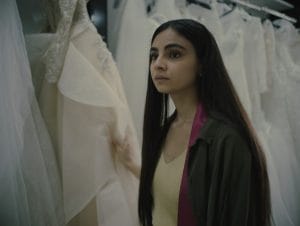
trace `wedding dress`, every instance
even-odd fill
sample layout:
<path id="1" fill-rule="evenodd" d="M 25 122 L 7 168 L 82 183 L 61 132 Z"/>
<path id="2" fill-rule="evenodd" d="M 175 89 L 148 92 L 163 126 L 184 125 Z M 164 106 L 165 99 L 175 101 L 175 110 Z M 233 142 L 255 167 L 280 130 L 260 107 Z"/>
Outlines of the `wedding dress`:
<path id="1" fill-rule="evenodd" d="M 20 20 L 16 2 L 11 0 L 1 1 L 0 16 L 0 69 L 0 141 L 1 152 L 0 165 L 0 226 L 57 226 L 64 225 L 64 218 L 62 202 L 62 195 L 59 175 L 53 148 L 38 107 L 31 78 L 31 74 L 26 51 L 21 22 Z"/>
<path id="2" fill-rule="evenodd" d="M 207 9 L 196 4 L 189 4 L 186 8 L 185 12 L 184 17 L 194 19 L 196 20 L 205 26 L 213 35 L 219 47 L 221 47 L 221 43 L 223 39 L 223 33 L 221 21 L 218 13 L 216 3 L 215 1 L 211 1 L 211 9 Z"/>
<path id="3" fill-rule="evenodd" d="M 298 179 L 292 181 L 288 178 L 295 178 L 298 167 L 295 157 L 291 132 L 287 118 L 287 114 L 282 91 L 283 87 L 279 82 L 281 80 L 278 74 L 277 61 L 276 56 L 270 54 L 275 54 L 275 50 L 270 46 L 270 41 L 264 40 L 260 22 L 255 18 L 249 16 L 235 8 L 232 12 L 221 18 L 224 31 L 231 31 L 232 27 L 234 32 L 225 32 L 222 47 L 222 52 L 223 58 L 230 74 L 234 72 L 230 67 L 228 54 L 231 49 L 239 43 L 233 35 L 240 36 L 242 40 L 242 51 L 235 56 L 237 60 L 233 60 L 232 68 L 237 69 L 241 61 L 244 70 L 239 70 L 245 77 L 245 82 L 249 95 L 249 105 L 245 104 L 247 111 L 256 130 L 256 132 L 266 155 L 271 191 L 271 199 L 274 222 L 275 225 L 288 225 L 292 226 L 298 224 L 295 218 L 297 216 L 294 210 L 297 210 L 297 201 Z M 231 78 L 241 97 L 243 103 L 245 103 L 244 93 L 239 92 L 242 83 L 231 75 Z M 273 35 L 267 34 L 266 38 Z M 240 57 L 243 60 L 237 61 Z M 253 37 L 253 32 L 257 35 Z M 264 52 L 268 50 L 268 55 Z M 255 59 L 261 59 L 259 62 Z M 270 65 L 265 62 L 272 63 Z M 247 106 L 252 106 L 248 109 Z"/>
<path id="4" fill-rule="evenodd" d="M 239 13 L 237 9 L 234 9 L 231 13 L 224 16 L 221 19 L 222 26 L 224 31 L 223 38 L 221 45 L 221 53 L 227 70 L 232 82 L 243 105 L 245 109 L 250 117 L 252 110 L 252 104 L 251 102 L 249 88 L 247 80 L 246 73 L 245 64 L 248 63 L 244 61 L 245 37 L 243 25 L 243 22 Z"/>
<path id="5" fill-rule="evenodd" d="M 92 197 L 96 195 L 98 216 L 99 225 L 132 225 L 137 224 L 137 204 L 138 184 L 134 176 L 117 161 L 115 166 L 113 156 L 114 152 L 113 141 L 123 143 L 126 133 L 131 135 L 134 151 L 140 151 L 133 126 L 126 100 L 119 75 L 110 53 L 92 23 L 83 18 L 79 22 L 72 26 L 70 42 L 61 76 L 58 83 L 58 88 L 60 92 L 58 104 L 58 120 L 61 133 L 59 142 L 65 202 L 66 218 L 70 219 L 83 208 Z"/>
<path id="6" fill-rule="evenodd" d="M 297 207 L 297 191 L 299 188 L 299 180 L 290 181 L 288 178 L 294 178 L 296 172 L 297 166 L 294 153 L 294 147 L 290 140 L 289 133 L 290 132 L 285 110 L 280 108 L 284 108 L 283 103 L 278 103 L 282 97 L 276 96 L 276 92 L 284 87 L 276 88 L 276 84 L 270 87 L 267 74 L 267 64 L 266 43 L 262 26 L 259 18 L 247 16 L 242 12 L 244 30 L 245 40 L 244 58 L 247 81 L 250 93 L 250 97 L 252 108 L 251 115 L 251 120 L 266 155 L 271 189 L 271 200 L 275 225 L 297 225 L 295 218 L 295 214 L 292 210 Z M 270 91 L 271 95 L 262 105 L 262 96 L 270 89 L 278 89 Z M 280 112 L 276 123 L 270 114 L 274 114 L 274 111 Z M 278 74 L 275 69 L 271 69 L 272 75 L 275 80 Z M 271 107 L 273 112 L 263 111 L 263 106 Z M 285 156 L 282 156 L 282 150 L 285 150 Z M 282 133 L 280 136 L 280 128 L 285 127 L 285 129 L 281 129 Z M 274 65 L 269 65 L 269 67 L 274 67 Z M 267 117 L 264 116 L 267 112 Z M 270 57 L 272 56 L 270 51 Z"/>
<path id="7" fill-rule="evenodd" d="M 300 139 L 299 141 L 300 133 L 300 124 L 299 120 L 300 116 L 299 110 L 300 108 L 300 100 L 299 102 L 300 91 L 299 87 L 300 83 L 300 63 L 297 63 L 293 57 L 292 52 L 296 43 L 299 42 L 299 35 L 294 26 L 290 23 L 286 21 L 282 20 L 278 20 L 273 23 L 280 27 L 276 30 L 277 50 L 279 56 L 279 60 L 282 62 L 285 72 L 282 76 L 284 80 L 284 87 L 285 99 L 287 106 L 287 111 L 289 120 L 296 149 L 296 151 L 300 149 Z M 300 155 L 299 150 L 297 156 L 300 161 Z"/>
<path id="8" fill-rule="evenodd" d="M 66 0 L 59 0 L 61 9 L 64 13 L 58 21 L 57 29 L 49 46 L 42 58 L 35 58 L 44 66 L 39 73 L 42 78 L 42 83 L 39 94 L 40 106 L 57 150 L 57 156 L 62 177 L 65 218 L 68 224 L 92 206 L 92 211 L 96 213 L 96 224 L 103 226 L 126 225 L 138 225 L 137 208 L 138 181 L 129 170 L 124 167 L 115 154 L 114 141 L 122 145 L 127 135 L 131 144 L 136 162 L 140 162 L 140 149 L 120 77 L 112 57 L 101 37 L 88 17 L 85 0 L 70 1 Z M 92 201 L 96 205 L 89 205 Z M 40 64 L 37 62 L 32 65 Z"/>
<path id="9" fill-rule="evenodd" d="M 261 94 L 267 91 L 266 62 L 266 53 L 265 42 L 263 34 L 263 29 L 259 18 L 249 16 L 243 24 L 245 45 L 244 46 L 244 58 L 246 75 L 248 87 L 252 108 L 251 112 L 250 117 L 254 126 L 256 130 L 262 130 L 261 126 L 265 122 L 264 116 L 261 105 Z"/>
<path id="10" fill-rule="evenodd" d="M 271 187 L 272 205 L 275 225 L 283 226 L 284 225 L 295 226 L 299 224 L 297 218 L 298 214 L 296 213 L 299 209 L 299 180 L 297 175 L 299 171 L 299 164 L 296 157 L 296 151 L 292 137 L 292 134 L 287 112 L 287 106 L 285 100 L 284 90 L 286 89 L 284 82 L 284 69 L 277 50 L 279 43 L 275 39 L 273 25 L 267 21 L 264 24 L 264 32 L 267 54 L 267 62 L 269 62 L 267 69 L 267 74 L 268 82 L 268 91 L 262 94 L 261 98 L 262 104 L 262 108 L 264 112 L 265 118 L 268 123 L 268 127 L 265 131 L 267 141 L 269 145 L 269 153 L 268 164 L 269 166 L 272 158 L 275 172 L 269 170 L 269 174 Z M 278 179 L 278 183 L 277 188 L 274 184 L 275 179 L 270 175 L 273 175 L 276 174 Z"/>
<path id="11" fill-rule="evenodd" d="M 164 16 L 170 20 L 181 19 L 182 17 L 182 15 L 177 6 L 175 0 L 156 0 L 153 8 L 152 9 L 150 14 L 152 13 L 156 13 Z"/>

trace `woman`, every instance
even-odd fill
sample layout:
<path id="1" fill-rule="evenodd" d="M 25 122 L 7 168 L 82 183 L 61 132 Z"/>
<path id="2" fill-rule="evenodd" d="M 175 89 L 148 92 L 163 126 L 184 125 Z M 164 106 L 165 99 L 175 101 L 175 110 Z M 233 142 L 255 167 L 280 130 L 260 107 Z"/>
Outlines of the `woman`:
<path id="1" fill-rule="evenodd" d="M 229 78 L 215 40 L 211 34 L 204 26 L 193 20 L 183 19 L 165 22 L 154 32 L 151 43 L 150 58 L 150 69 L 145 110 L 142 155 L 142 165 L 140 175 L 139 206 L 139 213 L 140 221 L 143 226 L 165 226 L 169 225 L 196 226 L 261 226 L 270 225 L 270 192 L 265 157 L 243 107 Z M 125 165 L 138 175 L 138 168 L 130 156 L 130 144 L 121 151 Z M 176 111 L 168 118 L 168 99 L 169 95 L 175 105 Z"/>

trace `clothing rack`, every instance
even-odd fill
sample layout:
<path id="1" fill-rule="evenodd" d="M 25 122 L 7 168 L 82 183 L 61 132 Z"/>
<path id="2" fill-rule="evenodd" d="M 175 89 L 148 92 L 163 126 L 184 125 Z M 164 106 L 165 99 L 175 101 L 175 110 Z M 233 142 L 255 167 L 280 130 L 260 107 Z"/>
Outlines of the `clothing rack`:
<path id="1" fill-rule="evenodd" d="M 291 22 L 294 23 L 298 22 L 297 21 L 296 19 L 288 16 L 284 14 L 268 8 L 266 7 L 262 7 L 262 10 L 267 13 L 281 18 Z"/>
<path id="2" fill-rule="evenodd" d="M 292 22 L 292 23 L 296 23 L 297 21 L 296 19 L 288 16 L 284 14 L 274 10 L 270 9 L 267 7 L 261 7 L 244 1 L 238 0 L 231 0 L 232 3 L 235 3 L 249 8 L 252 9 L 270 14 L 286 20 Z"/>

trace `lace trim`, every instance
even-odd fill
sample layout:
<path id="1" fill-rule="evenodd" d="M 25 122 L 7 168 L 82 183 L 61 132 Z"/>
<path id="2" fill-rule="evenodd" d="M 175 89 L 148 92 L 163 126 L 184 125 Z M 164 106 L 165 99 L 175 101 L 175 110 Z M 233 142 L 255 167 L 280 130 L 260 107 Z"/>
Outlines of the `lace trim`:
<path id="1" fill-rule="evenodd" d="M 51 2 L 53 6 L 52 9 L 53 11 L 56 7 L 54 6 L 58 5 L 60 14 L 60 20 L 57 19 L 58 15 L 54 13 L 52 17 L 52 22 L 50 22 L 51 26 L 55 28 L 55 22 L 58 21 L 56 33 L 56 38 L 50 46 L 46 52 L 43 58 L 46 67 L 45 76 L 46 80 L 50 83 L 56 83 L 58 80 L 62 70 L 66 53 L 68 48 L 70 33 L 70 29 L 72 24 L 73 18 L 78 1 L 62 0 L 58 0 L 58 4 L 53 0 Z M 83 0 L 78 0 L 84 3 L 86 2 Z"/>

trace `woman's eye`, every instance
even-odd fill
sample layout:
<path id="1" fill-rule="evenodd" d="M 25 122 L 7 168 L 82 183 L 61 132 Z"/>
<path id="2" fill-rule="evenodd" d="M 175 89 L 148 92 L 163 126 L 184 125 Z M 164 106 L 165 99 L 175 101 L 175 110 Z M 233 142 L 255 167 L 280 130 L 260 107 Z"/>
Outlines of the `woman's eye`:
<path id="1" fill-rule="evenodd" d="M 169 57 L 172 59 L 176 59 L 180 57 L 181 55 L 181 53 L 177 51 L 172 51 L 169 53 Z"/>
<path id="2" fill-rule="evenodd" d="M 150 61 L 152 61 L 156 59 L 157 58 L 157 54 L 155 53 L 151 53 L 150 56 Z"/>

